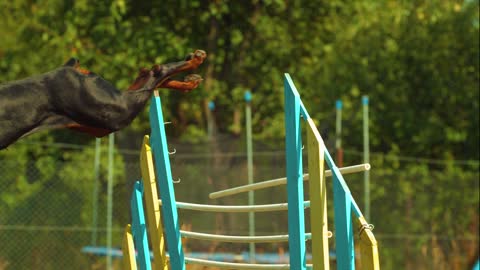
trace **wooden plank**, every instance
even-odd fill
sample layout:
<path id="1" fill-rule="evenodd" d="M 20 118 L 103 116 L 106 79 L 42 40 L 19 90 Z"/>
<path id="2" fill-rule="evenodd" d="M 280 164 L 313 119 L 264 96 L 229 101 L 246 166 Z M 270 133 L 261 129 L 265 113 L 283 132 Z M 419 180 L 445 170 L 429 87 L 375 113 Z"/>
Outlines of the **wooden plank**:
<path id="1" fill-rule="evenodd" d="M 180 229 L 174 191 L 169 157 L 168 154 L 168 148 L 165 131 L 160 97 L 153 95 L 150 110 L 150 121 L 151 129 L 150 144 L 153 151 L 158 187 L 162 201 L 162 210 L 164 214 L 163 218 L 166 235 L 167 244 L 170 257 L 171 268 L 177 270 L 185 270 L 185 262 L 180 233 Z"/>
<path id="2" fill-rule="evenodd" d="M 136 248 L 138 252 L 137 259 L 138 265 L 141 270 L 151 270 L 150 253 L 148 245 L 148 239 L 143 208 L 142 202 L 143 192 L 143 186 L 138 180 L 134 185 L 134 189 L 131 200 L 132 220 L 132 232 Z"/>
<path id="3" fill-rule="evenodd" d="M 158 270 L 168 270 L 168 266 L 166 254 L 165 243 L 163 232 L 163 226 L 161 220 L 161 215 L 158 197 L 152 153 L 149 144 L 149 136 L 145 135 L 144 138 L 141 150 L 140 158 L 140 162 L 144 191 L 145 203 L 147 215 L 147 220 L 148 230 L 153 251 L 154 263 L 154 268 Z"/>
<path id="4" fill-rule="evenodd" d="M 304 211 L 303 206 L 304 197 L 303 192 L 302 143 L 300 124 L 300 98 L 289 75 L 285 74 L 284 84 L 285 106 L 286 151 L 287 174 L 288 206 L 288 228 L 290 240 L 289 243 L 289 249 L 291 269 L 302 270 L 306 270 L 306 251 L 304 235 L 305 235 Z"/>
<path id="5" fill-rule="evenodd" d="M 315 268 L 316 269 L 330 270 L 329 259 L 328 232 L 327 209 L 327 198 L 324 162 L 324 143 L 312 119 L 308 119 L 307 136 L 308 164 L 309 177 L 310 211 L 310 218 L 312 238 L 312 261 Z"/>
<path id="6" fill-rule="evenodd" d="M 123 266 L 125 270 L 137 270 L 136 262 L 135 257 L 135 249 L 133 241 L 133 236 L 131 230 L 131 226 L 129 223 L 125 228 L 123 241 L 122 245 L 123 259 L 124 264 Z"/>
<path id="7" fill-rule="evenodd" d="M 360 234 L 360 254 L 361 266 L 362 270 L 380 270 L 379 255 L 378 249 L 378 245 L 370 226 L 366 221 L 363 216 L 357 219 L 361 227 Z"/>

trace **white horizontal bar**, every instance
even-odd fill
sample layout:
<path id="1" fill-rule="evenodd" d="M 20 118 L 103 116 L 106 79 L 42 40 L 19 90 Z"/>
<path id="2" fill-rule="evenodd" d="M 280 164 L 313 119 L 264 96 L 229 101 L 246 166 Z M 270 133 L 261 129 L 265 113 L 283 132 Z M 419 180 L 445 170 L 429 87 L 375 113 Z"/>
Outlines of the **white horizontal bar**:
<path id="1" fill-rule="evenodd" d="M 238 263 L 234 263 L 214 261 L 208 260 L 185 257 L 185 262 L 188 264 L 194 264 L 213 267 L 228 269 L 290 269 L 290 264 L 258 264 Z M 312 264 L 307 264 L 307 268 L 310 269 L 312 268 Z"/>
<path id="2" fill-rule="evenodd" d="M 259 205 L 251 205 L 253 206 L 245 205 L 233 205 L 229 206 L 219 205 L 197 204 L 182 202 L 176 202 L 177 208 L 207 212 L 225 212 L 229 213 L 238 212 L 260 212 L 277 211 L 288 210 L 288 203 L 271 204 Z M 304 209 L 310 207 L 310 201 L 304 201 Z M 160 206 L 161 204 L 161 200 L 159 200 Z"/>
<path id="3" fill-rule="evenodd" d="M 268 180 L 252 184 L 240 186 L 211 193 L 209 195 L 210 199 L 214 199 L 227 196 L 255 190 L 282 185 L 285 185 L 287 181 L 286 177 L 276 179 Z M 371 167 L 369 163 L 362 164 L 348 167 L 339 168 L 341 174 L 349 174 L 359 172 L 368 171 Z M 332 174 L 331 170 L 325 170 L 325 176 L 331 176 Z M 304 180 L 308 180 L 309 176 L 307 173 L 303 175 Z"/>
<path id="4" fill-rule="evenodd" d="M 180 230 L 182 237 L 195 239 L 202 240 L 206 240 L 222 242 L 239 243 L 266 243 L 283 242 L 287 242 L 290 236 L 286 235 L 282 235 L 262 236 L 238 236 L 222 235 L 201 233 L 195 232 L 186 231 Z M 305 233 L 305 240 L 311 240 L 311 233 Z"/>

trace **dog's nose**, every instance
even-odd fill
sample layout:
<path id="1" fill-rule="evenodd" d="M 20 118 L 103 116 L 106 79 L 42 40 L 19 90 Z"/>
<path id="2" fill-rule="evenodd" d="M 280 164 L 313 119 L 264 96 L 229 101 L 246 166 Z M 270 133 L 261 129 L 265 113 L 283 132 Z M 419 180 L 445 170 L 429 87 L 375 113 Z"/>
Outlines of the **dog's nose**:
<path id="1" fill-rule="evenodd" d="M 195 57 L 203 59 L 205 59 L 207 56 L 206 52 L 202 50 L 196 50 L 195 53 Z"/>

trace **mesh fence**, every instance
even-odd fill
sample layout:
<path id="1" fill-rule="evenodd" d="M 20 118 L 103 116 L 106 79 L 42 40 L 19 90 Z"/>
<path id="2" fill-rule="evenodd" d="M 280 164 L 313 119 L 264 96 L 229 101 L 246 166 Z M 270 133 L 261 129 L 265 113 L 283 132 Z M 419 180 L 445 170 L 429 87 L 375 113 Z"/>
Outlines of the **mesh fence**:
<path id="1" fill-rule="evenodd" d="M 87 246 L 105 247 L 107 236 L 107 188 L 106 147 L 103 147 L 97 181 L 94 175 L 94 146 L 82 146 L 77 149 L 48 146 L 64 153 L 61 157 L 52 159 L 52 155 L 38 156 L 34 159 L 5 157 L 0 162 L 0 269 L 106 269 L 106 258 L 100 254 L 85 253 L 81 250 Z M 374 233 L 379 243 L 381 269 L 466 269 L 478 256 L 479 182 L 478 163 L 434 162 L 371 154 L 371 217 L 368 221 L 375 225 Z M 227 205 L 248 203 L 247 193 L 212 201 L 207 196 L 211 192 L 247 183 L 247 160 L 241 138 L 218 139 L 215 143 L 189 144 L 173 141 L 168 144 L 177 151 L 171 158 L 173 179 L 181 181 L 175 187 L 177 201 Z M 129 203 L 133 182 L 139 179 L 138 151 L 116 151 L 114 180 L 112 241 L 115 249 L 121 246 L 123 228 L 130 220 Z M 248 235 L 248 214 L 199 213 L 186 210 L 178 210 L 183 229 L 199 232 L 239 235 Z M 273 145 L 254 144 L 254 180 L 259 181 L 285 176 L 285 156 L 281 142 Z M 256 213 L 255 220 L 257 235 L 283 234 L 288 232 L 286 212 Z M 239 254 L 248 250 L 248 245 L 230 244 L 189 240 L 184 242 L 186 252 L 234 253 Z M 286 188 L 282 186 L 255 192 L 255 204 L 286 202 Z M 344 176 L 360 209 L 365 210 L 363 174 Z M 288 252 L 288 243 L 276 244 L 256 244 L 258 254 Z M 361 153 L 345 151 L 345 166 L 361 163 Z M 328 181 L 329 227 L 333 231 L 333 200 L 331 181 Z M 120 257 L 114 257 L 113 269 L 122 269 Z M 334 236 L 330 242 L 331 251 L 335 250 Z"/>

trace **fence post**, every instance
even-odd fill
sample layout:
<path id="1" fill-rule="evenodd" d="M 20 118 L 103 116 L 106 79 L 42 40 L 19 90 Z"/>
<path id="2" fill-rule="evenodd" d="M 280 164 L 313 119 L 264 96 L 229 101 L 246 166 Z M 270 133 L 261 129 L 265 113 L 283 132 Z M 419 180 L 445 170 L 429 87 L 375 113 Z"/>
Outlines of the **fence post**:
<path id="1" fill-rule="evenodd" d="M 246 133 L 247 155 L 247 170 L 248 184 L 253 184 L 253 156 L 252 135 L 251 104 L 252 96 L 250 91 L 245 91 L 244 97 L 246 104 L 245 112 L 246 116 Z M 255 236 L 255 212 L 249 212 L 249 236 Z M 255 262 L 255 243 L 249 243 L 249 259 L 251 263 Z M 248 196 L 248 205 L 254 205 L 254 195 L 253 191 L 249 191 Z"/>

